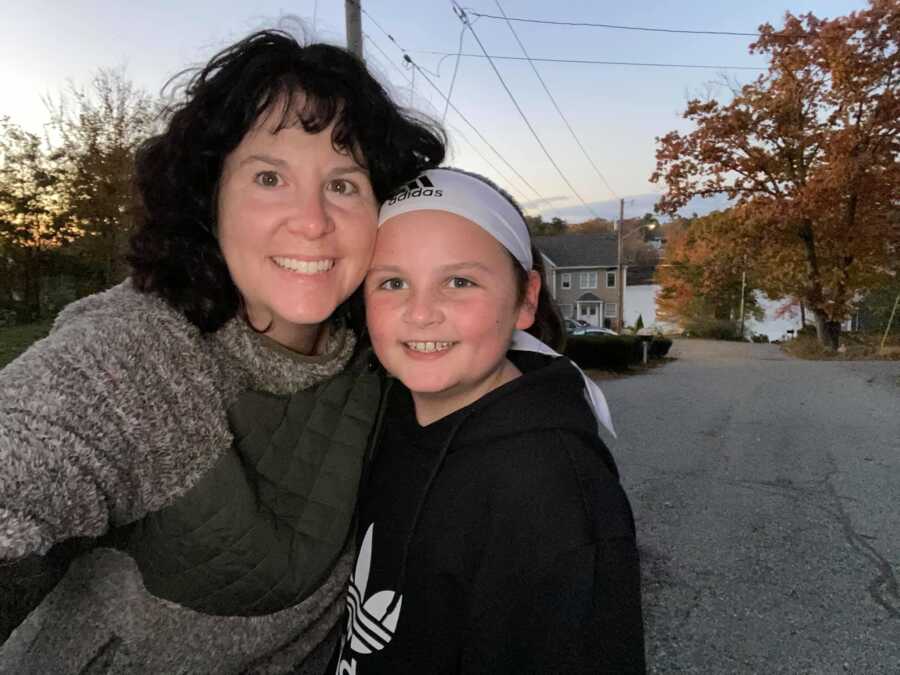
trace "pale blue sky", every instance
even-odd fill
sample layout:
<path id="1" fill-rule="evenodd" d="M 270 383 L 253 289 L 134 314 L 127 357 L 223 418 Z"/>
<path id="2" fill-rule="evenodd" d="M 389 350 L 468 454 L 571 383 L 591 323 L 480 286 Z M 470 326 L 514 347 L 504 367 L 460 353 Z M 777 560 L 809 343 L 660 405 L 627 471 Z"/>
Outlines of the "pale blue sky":
<path id="1" fill-rule="evenodd" d="M 304 18 L 320 40 L 344 44 L 344 4 L 342 0 L 256 1 L 252 3 L 204 0 L 130 2 L 101 0 L 7 2 L 0 27 L 0 114 L 36 132 L 47 119 L 41 96 L 61 91 L 67 80 L 86 85 L 98 67 L 124 67 L 129 78 L 153 93 L 176 71 L 205 61 L 212 53 L 254 29 L 275 25 L 285 13 Z M 680 114 L 688 97 L 703 92 L 724 73 L 742 83 L 756 76 L 754 71 L 540 63 L 536 66 L 591 157 L 618 196 L 628 198 L 627 210 L 639 215 L 648 209 L 654 187 L 646 180 L 654 167 L 654 137 L 683 126 Z M 752 32 L 765 20 L 779 25 L 785 11 L 832 17 L 865 8 L 865 0 L 771 0 L 710 2 L 703 0 L 616 2 L 539 2 L 535 0 L 500 0 L 507 16 L 677 29 Z M 443 101 L 419 74 L 410 86 L 411 72 L 402 67 L 402 53 L 371 20 L 377 21 L 422 67 L 440 76 L 430 78 L 447 93 L 455 61 L 418 50 L 456 51 L 462 26 L 447 0 L 363 0 L 363 28 L 373 42 L 365 42 L 367 61 L 400 100 L 440 118 L 444 110 Z M 515 23 L 514 27 L 532 57 L 764 67 L 764 59 L 747 54 L 748 37 L 703 36 Z M 544 155 L 484 58 L 462 57 L 452 101 L 543 197 L 553 202 L 562 214 L 574 221 L 590 217 Z M 561 170 L 597 214 L 611 216 L 611 204 L 593 204 L 614 199 L 564 127 L 527 62 L 496 61 L 504 78 Z M 491 176 L 525 203 L 536 197 L 451 110 L 447 118 L 453 163 Z M 490 54 L 521 56 L 521 51 L 504 21 L 473 17 L 474 29 Z M 495 0 L 465 0 L 460 4 L 476 13 L 499 14 Z M 464 53 L 481 51 L 470 32 L 465 35 Z M 459 129 L 497 168 L 491 167 L 463 140 Z"/>

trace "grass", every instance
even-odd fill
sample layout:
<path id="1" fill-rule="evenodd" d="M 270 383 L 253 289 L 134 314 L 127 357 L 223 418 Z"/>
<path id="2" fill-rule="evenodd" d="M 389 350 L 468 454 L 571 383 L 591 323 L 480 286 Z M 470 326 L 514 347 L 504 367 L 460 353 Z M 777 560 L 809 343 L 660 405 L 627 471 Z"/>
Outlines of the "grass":
<path id="1" fill-rule="evenodd" d="M 28 348 L 31 344 L 47 335 L 52 324 L 52 319 L 40 322 L 10 327 L 0 327 L 0 368 L 5 366 Z"/>
<path id="2" fill-rule="evenodd" d="M 836 352 L 828 351 L 821 346 L 816 336 L 812 335 L 800 335 L 793 339 L 781 344 L 782 350 L 788 354 L 797 358 L 809 360 L 851 361 L 856 360 L 900 360 L 900 336 L 889 336 L 884 354 L 880 351 L 881 335 L 860 333 L 842 333 L 840 338 L 841 350 Z"/>

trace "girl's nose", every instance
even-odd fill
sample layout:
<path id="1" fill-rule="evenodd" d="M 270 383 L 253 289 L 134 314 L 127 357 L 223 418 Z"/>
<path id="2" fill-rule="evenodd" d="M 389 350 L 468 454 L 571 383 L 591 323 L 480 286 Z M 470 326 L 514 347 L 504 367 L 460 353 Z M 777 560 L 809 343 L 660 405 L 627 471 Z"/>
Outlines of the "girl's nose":
<path id="1" fill-rule="evenodd" d="M 444 317 L 439 301 L 434 295 L 426 292 L 412 292 L 409 297 L 404 310 L 403 319 L 407 324 L 418 327 L 428 326 L 442 321 Z"/>

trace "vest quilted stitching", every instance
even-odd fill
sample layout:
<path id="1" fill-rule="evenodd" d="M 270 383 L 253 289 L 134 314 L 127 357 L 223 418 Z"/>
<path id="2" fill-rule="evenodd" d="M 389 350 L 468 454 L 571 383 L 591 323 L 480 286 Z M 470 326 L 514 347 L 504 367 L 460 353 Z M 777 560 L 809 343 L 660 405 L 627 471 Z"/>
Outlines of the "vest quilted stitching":
<path id="1" fill-rule="evenodd" d="M 377 413 L 381 388 L 380 376 L 368 369 L 368 355 L 361 355 L 349 369 L 315 388 L 284 396 L 251 391 L 243 393 L 228 412 L 235 443 L 193 488 L 171 505 L 142 519 L 129 537 L 128 548 L 138 564 L 149 592 L 204 613 L 223 615 L 262 615 L 301 603 L 325 579 L 347 543 L 362 466 Z"/>

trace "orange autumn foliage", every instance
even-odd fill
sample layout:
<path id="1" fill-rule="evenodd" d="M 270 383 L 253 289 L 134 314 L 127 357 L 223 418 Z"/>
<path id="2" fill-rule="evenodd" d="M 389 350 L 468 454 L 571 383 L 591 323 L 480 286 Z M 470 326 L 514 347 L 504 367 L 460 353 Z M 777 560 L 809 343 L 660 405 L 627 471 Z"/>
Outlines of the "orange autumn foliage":
<path id="1" fill-rule="evenodd" d="M 692 133 L 671 132 L 658 140 L 657 167 L 650 179 L 667 187 L 658 208 L 672 214 L 693 197 L 723 194 L 734 200 L 733 225 L 745 255 L 759 277 L 760 286 L 770 295 L 799 298 L 815 312 L 823 345 L 836 348 L 840 322 L 848 316 L 859 293 L 881 281 L 896 266 L 900 235 L 897 214 L 900 203 L 900 169 L 897 159 L 900 148 L 900 1 L 871 0 L 868 9 L 831 20 L 787 14 L 781 31 L 765 23 L 750 51 L 769 55 L 769 71 L 735 92 L 730 102 L 690 100 L 683 116 L 696 126 Z"/>
<path id="2" fill-rule="evenodd" d="M 666 320 L 696 332 L 698 325 L 711 322 L 735 322 L 731 332 L 737 327 L 743 273 L 747 272 L 747 282 L 744 289 L 744 310 L 751 314 L 756 306 L 754 293 L 755 274 L 743 252 L 746 248 L 740 229 L 735 227 L 731 211 L 712 213 L 702 217 L 677 222 L 669 228 L 667 243 L 661 263 L 657 269 L 656 280 L 661 286 L 657 299 L 657 314 Z"/>

